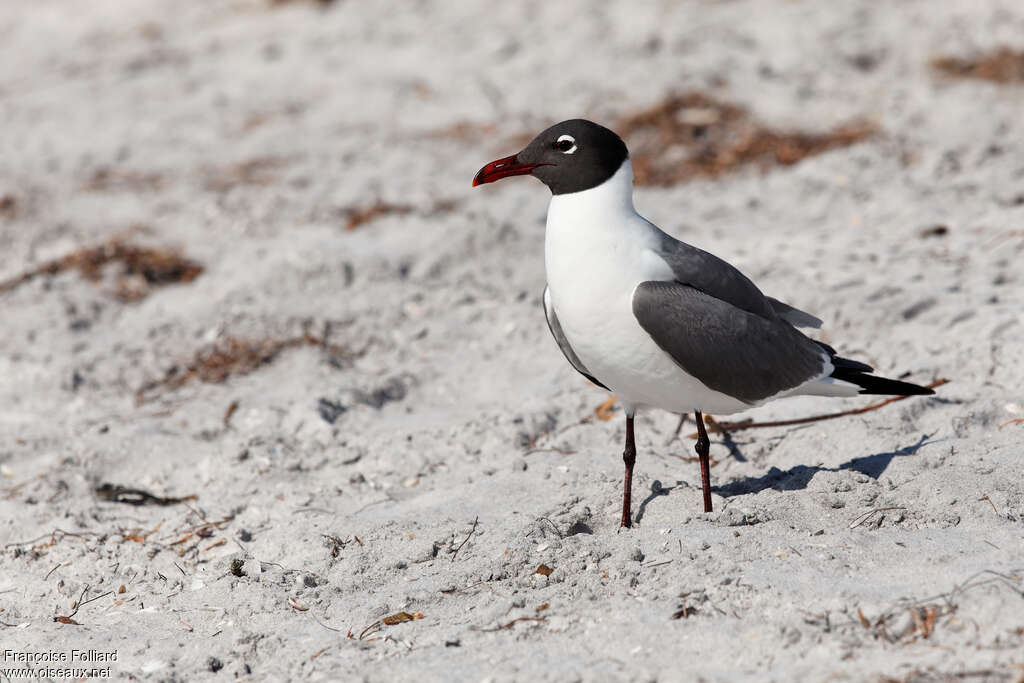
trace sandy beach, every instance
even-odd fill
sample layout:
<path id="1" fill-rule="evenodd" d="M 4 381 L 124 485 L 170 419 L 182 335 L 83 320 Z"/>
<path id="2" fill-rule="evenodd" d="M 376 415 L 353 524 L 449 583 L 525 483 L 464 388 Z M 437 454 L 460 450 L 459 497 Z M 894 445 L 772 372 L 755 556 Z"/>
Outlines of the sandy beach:
<path id="1" fill-rule="evenodd" d="M 49 667 L 41 679 L 439 681 L 1024 681 L 1024 7 L 1010 0 L 815 3 L 808 0 L 518 3 L 211 0 L 205 2 L 9 0 L 0 7 L 0 556 L 0 681 Z M 637 210 L 678 238 L 728 259 L 771 295 L 823 319 L 815 337 L 895 378 L 938 386 L 934 397 L 913 397 L 858 414 L 788 426 L 756 425 L 863 408 L 879 399 L 787 399 L 722 419 L 749 423 L 711 436 L 714 513 L 703 513 L 690 419 L 655 411 L 638 414 L 633 529 L 619 530 L 624 422 L 620 406 L 567 365 L 543 321 L 545 190 L 530 178 L 471 188 L 472 175 L 486 162 L 517 151 L 546 125 L 577 116 L 617 129 L 634 153 Z"/>

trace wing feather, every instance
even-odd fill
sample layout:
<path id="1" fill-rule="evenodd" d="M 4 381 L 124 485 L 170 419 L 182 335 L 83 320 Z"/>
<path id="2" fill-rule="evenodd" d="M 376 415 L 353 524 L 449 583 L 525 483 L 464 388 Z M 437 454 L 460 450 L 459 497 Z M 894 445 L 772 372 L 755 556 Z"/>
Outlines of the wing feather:
<path id="1" fill-rule="evenodd" d="M 782 319 L 774 317 L 767 318 L 679 282 L 647 281 L 639 284 L 634 291 L 632 302 L 633 313 L 640 325 L 665 352 L 684 370 L 710 388 L 752 404 L 825 375 L 831 368 L 828 352 Z"/>

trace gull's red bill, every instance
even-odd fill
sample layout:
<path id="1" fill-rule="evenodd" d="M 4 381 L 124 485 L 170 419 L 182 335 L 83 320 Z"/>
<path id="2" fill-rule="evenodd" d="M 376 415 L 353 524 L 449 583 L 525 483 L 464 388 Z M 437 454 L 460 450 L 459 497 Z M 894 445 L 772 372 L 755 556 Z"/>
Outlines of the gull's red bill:
<path id="1" fill-rule="evenodd" d="M 485 165 L 474 177 L 472 185 L 475 186 L 496 181 L 509 176 L 530 174 L 536 168 L 540 166 L 551 165 L 546 163 L 519 163 L 516 154 L 493 161 Z"/>

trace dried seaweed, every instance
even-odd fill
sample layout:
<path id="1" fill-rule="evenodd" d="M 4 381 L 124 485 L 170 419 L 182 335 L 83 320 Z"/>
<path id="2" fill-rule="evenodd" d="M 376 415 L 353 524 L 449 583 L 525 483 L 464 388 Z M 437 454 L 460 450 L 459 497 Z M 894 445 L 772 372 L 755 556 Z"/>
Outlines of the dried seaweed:
<path id="1" fill-rule="evenodd" d="M 186 366 L 173 365 L 166 372 L 163 378 L 146 383 L 136 391 L 136 399 L 138 403 L 148 402 L 168 392 L 174 391 L 196 380 L 206 383 L 222 383 L 232 376 L 248 374 L 275 360 L 283 351 L 304 346 L 320 347 L 329 352 L 333 358 L 349 359 L 359 355 L 327 342 L 324 338 L 307 333 L 300 336 L 283 339 L 243 339 L 229 336 L 197 351 Z"/>
<path id="2" fill-rule="evenodd" d="M 81 188 L 86 191 L 102 191 L 117 190 L 140 191 L 152 191 L 160 189 L 164 184 L 165 180 L 161 174 L 154 172 L 144 172 L 127 169 L 100 167 L 93 172 Z"/>
<path id="3" fill-rule="evenodd" d="M 415 209 L 410 205 L 390 203 L 379 199 L 369 206 L 350 209 L 346 210 L 347 219 L 346 230 L 354 230 L 364 224 L 386 215 L 407 215 Z"/>
<path id="4" fill-rule="evenodd" d="M 176 251 L 128 244 L 118 237 L 98 246 L 82 248 L 55 260 L 49 261 L 6 281 L 0 283 L 0 293 L 8 292 L 37 277 L 45 275 L 54 275 L 76 269 L 84 279 L 97 283 L 101 278 L 104 267 L 112 263 L 119 263 L 122 267 L 115 285 L 114 295 L 122 301 L 137 301 L 148 295 L 152 289 L 172 284 L 191 282 L 203 272 L 203 266 L 185 257 Z"/>
<path id="5" fill-rule="evenodd" d="M 364 207 L 355 207 L 344 210 L 343 214 L 347 217 L 346 230 L 351 231 L 365 224 L 387 215 L 407 215 L 417 210 L 415 206 L 407 204 L 399 204 L 377 199 L 374 203 Z M 457 207 L 457 202 L 453 200 L 439 200 L 422 214 L 429 217 L 434 215 L 449 213 Z"/>
<path id="6" fill-rule="evenodd" d="M 14 218 L 17 214 L 17 199 L 12 194 L 5 194 L 0 197 L 0 216 L 7 218 Z"/>
<path id="7" fill-rule="evenodd" d="M 697 91 L 680 95 L 673 95 L 646 110 L 621 118 L 617 124 L 617 131 L 629 141 L 634 172 L 637 183 L 642 185 L 669 186 L 701 178 L 715 178 L 750 164 L 773 165 L 792 165 L 807 157 L 860 142 L 876 131 L 876 126 L 865 122 L 852 122 L 822 134 L 777 131 L 757 123 L 746 110 L 736 105 L 719 101 Z"/>
<path id="8" fill-rule="evenodd" d="M 285 162 L 281 159 L 270 157 L 261 157 L 222 167 L 210 168 L 205 171 L 204 188 L 213 192 L 226 192 L 239 186 L 266 186 L 272 184 L 276 178 L 271 172 L 283 166 Z"/>
<path id="9" fill-rule="evenodd" d="M 234 518 L 233 514 L 222 519 L 210 522 L 204 519 L 201 524 L 176 532 L 183 535 L 173 541 L 166 537 L 157 544 L 165 545 L 169 548 L 181 545 L 192 539 L 204 539 L 213 537 L 217 531 L 222 531 Z M 197 540 L 195 544 L 178 551 L 178 555 L 182 556 L 198 548 L 199 542 Z M 143 536 L 148 537 L 152 531 Z M 221 545 L 219 541 L 216 545 Z M 209 546 L 207 549 L 215 546 Z"/>
<path id="10" fill-rule="evenodd" d="M 933 59 L 931 63 L 934 68 L 943 73 L 954 77 L 986 80 L 1000 84 L 1024 83 L 1024 52 L 1020 52 L 1004 47 L 990 53 L 971 58 L 963 58 L 946 56 Z"/>
<path id="11" fill-rule="evenodd" d="M 451 139 L 466 142 L 479 140 L 483 137 L 492 136 L 497 132 L 498 128 L 496 124 L 482 124 L 464 121 L 457 121 L 454 123 L 429 133 L 427 137 L 435 139 Z"/>

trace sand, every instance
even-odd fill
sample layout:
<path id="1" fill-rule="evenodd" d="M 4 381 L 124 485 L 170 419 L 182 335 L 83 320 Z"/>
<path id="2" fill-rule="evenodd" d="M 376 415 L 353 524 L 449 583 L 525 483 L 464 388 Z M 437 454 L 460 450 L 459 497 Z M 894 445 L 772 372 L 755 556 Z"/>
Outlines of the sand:
<path id="1" fill-rule="evenodd" d="M 1024 84 L 949 75 L 931 61 L 1024 49 L 1024 13 L 1016 2 L 741 1 L 710 3 L 201 2 L 9 0 L 0 7 L 0 238 L 0 307 L 0 647 L 4 668 L 93 666 L 120 680 L 588 681 L 759 680 L 1020 680 L 1024 673 L 1024 370 L 1022 260 L 1024 248 Z M 823 318 L 820 338 L 887 374 L 922 383 L 950 379 L 937 393 L 836 420 L 712 435 L 714 513 L 702 514 L 689 422 L 675 440 L 676 416 L 650 411 L 637 417 L 636 528 L 620 531 L 622 410 L 602 421 L 593 412 L 608 397 L 567 366 L 542 321 L 543 224 L 548 192 L 529 178 L 471 189 L 473 173 L 557 120 L 581 115 L 614 125 L 687 92 L 733 105 L 761 130 L 822 135 L 860 121 L 872 134 L 788 165 L 758 162 L 637 188 L 638 209 L 674 235 L 732 261 L 770 294 Z M 759 422 L 854 409 L 872 401 L 803 398 L 774 403 L 734 417 Z"/>

